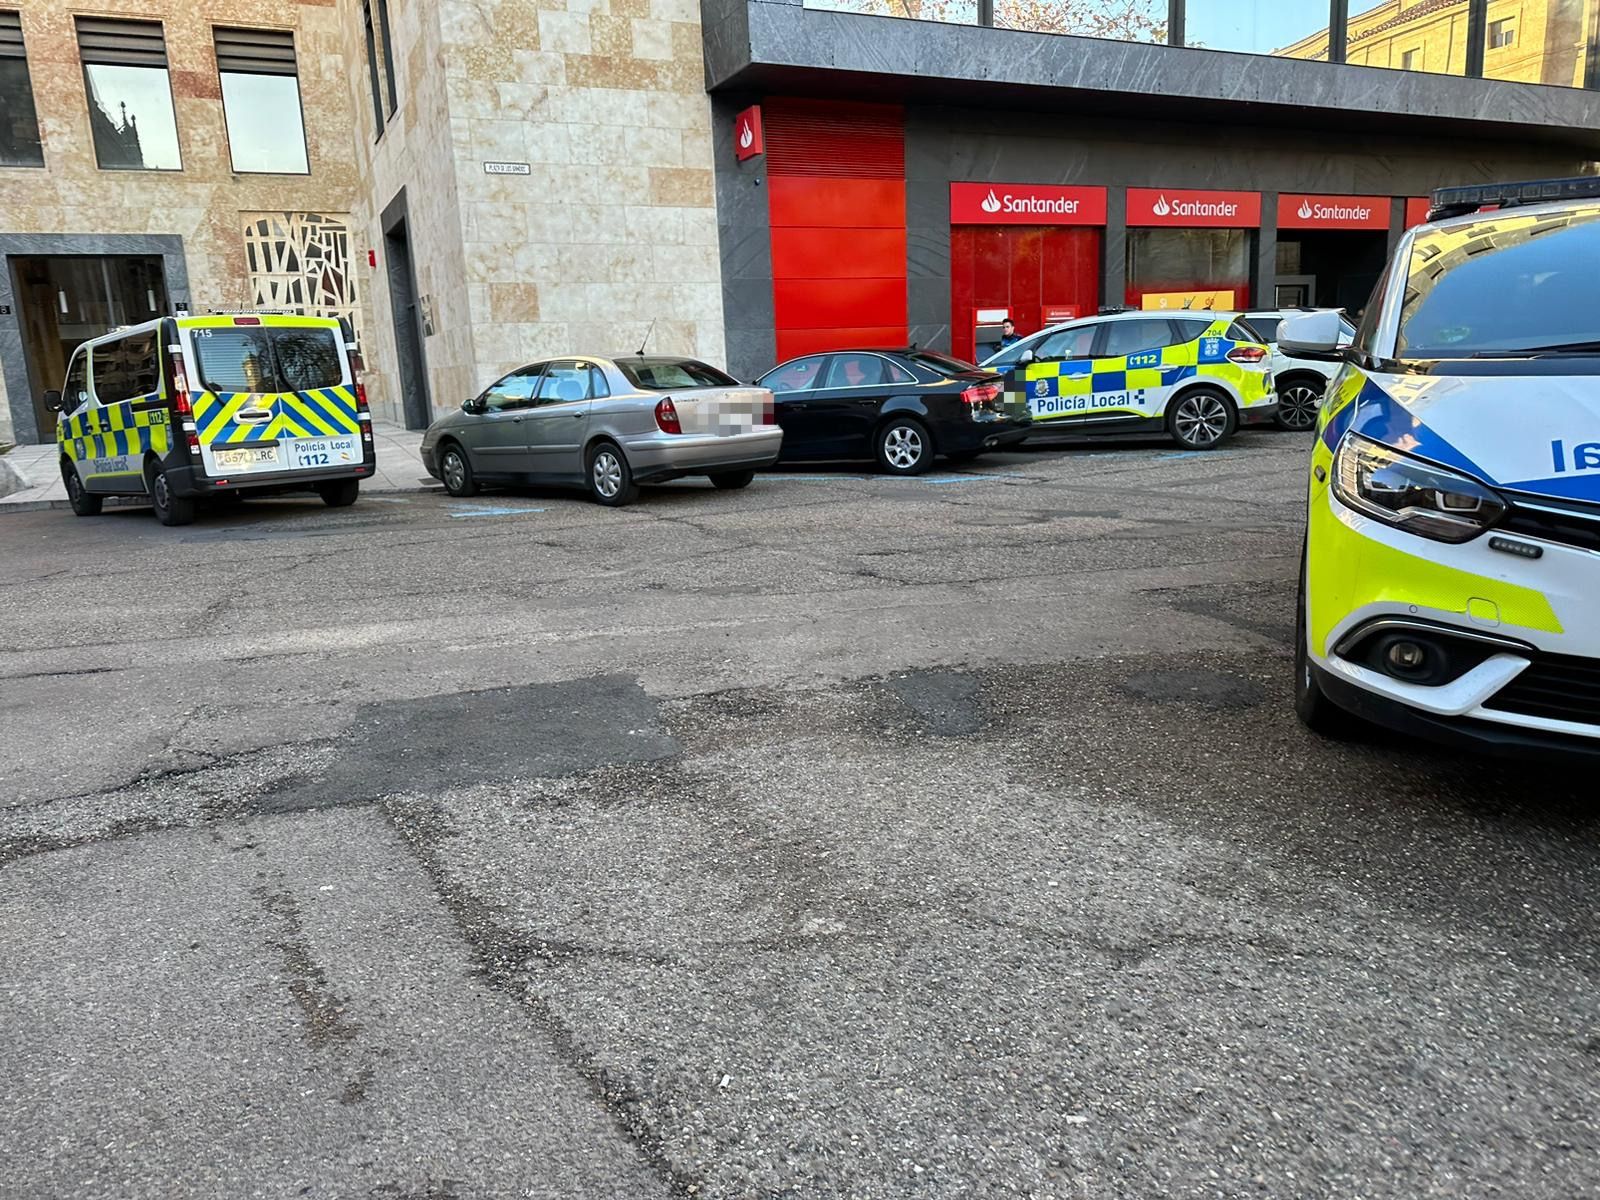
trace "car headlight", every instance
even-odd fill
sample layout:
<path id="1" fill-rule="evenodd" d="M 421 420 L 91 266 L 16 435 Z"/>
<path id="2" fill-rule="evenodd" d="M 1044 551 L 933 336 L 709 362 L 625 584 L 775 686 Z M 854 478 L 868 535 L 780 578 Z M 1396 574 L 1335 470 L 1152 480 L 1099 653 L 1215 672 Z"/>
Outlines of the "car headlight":
<path id="1" fill-rule="evenodd" d="M 1342 440 L 1334 462 L 1333 483 L 1335 493 L 1343 503 L 1388 524 L 1431 539 L 1452 543 L 1468 542 L 1490 528 L 1506 512 L 1507 504 L 1497 493 L 1468 476 L 1418 460 L 1363 437 L 1351 433 Z"/>

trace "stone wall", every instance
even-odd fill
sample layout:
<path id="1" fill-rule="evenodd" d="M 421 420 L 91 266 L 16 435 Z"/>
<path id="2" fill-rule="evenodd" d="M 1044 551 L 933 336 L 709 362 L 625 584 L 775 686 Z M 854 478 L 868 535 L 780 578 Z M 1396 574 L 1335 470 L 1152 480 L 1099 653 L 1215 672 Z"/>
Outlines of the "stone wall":
<path id="1" fill-rule="evenodd" d="M 348 62 L 338 14 L 330 0 L 208 0 L 202 7 L 163 0 L 118 0 L 113 9 L 54 0 L 0 0 L 0 7 L 19 8 L 44 148 L 44 168 L 0 168 L 0 234 L 105 235 L 153 234 L 181 236 L 191 302 L 197 309 L 250 306 L 251 289 L 244 247 L 245 214 L 303 212 L 348 216 L 355 206 L 359 179 L 351 168 L 353 123 L 347 73 L 363 64 L 359 58 Z M 180 172 L 99 170 L 90 133 L 88 103 L 73 21 L 74 12 L 159 20 L 163 22 L 183 168 Z M 310 175 L 234 175 L 229 157 L 212 36 L 213 25 L 284 28 L 294 30 L 310 166 Z M 12 437 L 7 380 L 19 378 L 7 363 L 0 381 L 0 440 Z M 358 289 L 367 282 L 364 262 L 356 263 Z M 0 315 L 0 327 L 15 320 Z"/>

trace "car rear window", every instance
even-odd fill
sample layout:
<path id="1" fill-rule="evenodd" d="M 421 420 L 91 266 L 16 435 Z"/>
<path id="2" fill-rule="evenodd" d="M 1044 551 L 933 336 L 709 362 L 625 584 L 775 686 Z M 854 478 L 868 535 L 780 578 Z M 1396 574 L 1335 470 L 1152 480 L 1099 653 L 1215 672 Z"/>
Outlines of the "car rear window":
<path id="1" fill-rule="evenodd" d="M 981 371 L 975 365 L 947 355 L 931 351 L 914 351 L 904 356 L 911 361 L 947 377 L 952 377 Z"/>
<path id="2" fill-rule="evenodd" d="M 1271 340 L 1264 336 L 1245 319 L 1240 318 L 1233 321 L 1225 335 L 1229 340 L 1264 344 Z"/>
<path id="3" fill-rule="evenodd" d="M 217 392 L 298 392 L 334 386 L 343 382 L 343 355 L 338 333 L 329 327 L 233 327 L 191 329 L 199 381 L 206 390 Z"/>
<path id="4" fill-rule="evenodd" d="M 739 386 L 738 381 L 703 362 L 685 359 L 632 359 L 618 361 L 618 366 L 631 383 L 645 390 L 660 391 Z"/>

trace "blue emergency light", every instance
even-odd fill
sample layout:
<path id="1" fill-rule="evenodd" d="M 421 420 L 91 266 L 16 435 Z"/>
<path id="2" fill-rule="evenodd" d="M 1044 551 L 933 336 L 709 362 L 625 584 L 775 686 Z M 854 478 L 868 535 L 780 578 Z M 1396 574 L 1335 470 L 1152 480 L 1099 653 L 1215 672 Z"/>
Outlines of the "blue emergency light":
<path id="1" fill-rule="evenodd" d="M 1558 201 L 1600 198 L 1600 177 L 1585 177 L 1449 187 L 1436 189 L 1432 192 L 1428 220 L 1433 221 L 1474 212 L 1486 207 L 1505 208 Z"/>

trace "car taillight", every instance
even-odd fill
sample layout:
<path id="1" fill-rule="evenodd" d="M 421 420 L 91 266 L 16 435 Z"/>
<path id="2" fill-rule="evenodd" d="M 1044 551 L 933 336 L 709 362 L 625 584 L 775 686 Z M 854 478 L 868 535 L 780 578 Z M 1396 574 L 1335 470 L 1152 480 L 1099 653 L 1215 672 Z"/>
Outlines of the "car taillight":
<path id="1" fill-rule="evenodd" d="M 186 366 L 183 354 L 173 351 L 171 355 L 173 385 L 179 407 L 179 411 L 187 413 L 189 409 L 189 391 L 186 373 Z"/>
<path id="2" fill-rule="evenodd" d="M 968 387 L 962 393 L 962 397 L 966 404 L 975 407 L 991 403 L 1001 395 L 1003 390 L 999 384 L 984 384 Z"/>
<path id="3" fill-rule="evenodd" d="M 1255 364 L 1263 361 L 1268 356 L 1268 352 L 1264 347 L 1253 345 L 1240 345 L 1235 347 L 1227 353 L 1226 357 L 1230 362 Z"/>
<path id="4" fill-rule="evenodd" d="M 664 432 L 671 434 L 682 434 L 682 429 L 673 400 L 669 397 L 661 400 L 655 407 L 655 418 L 659 428 Z"/>

